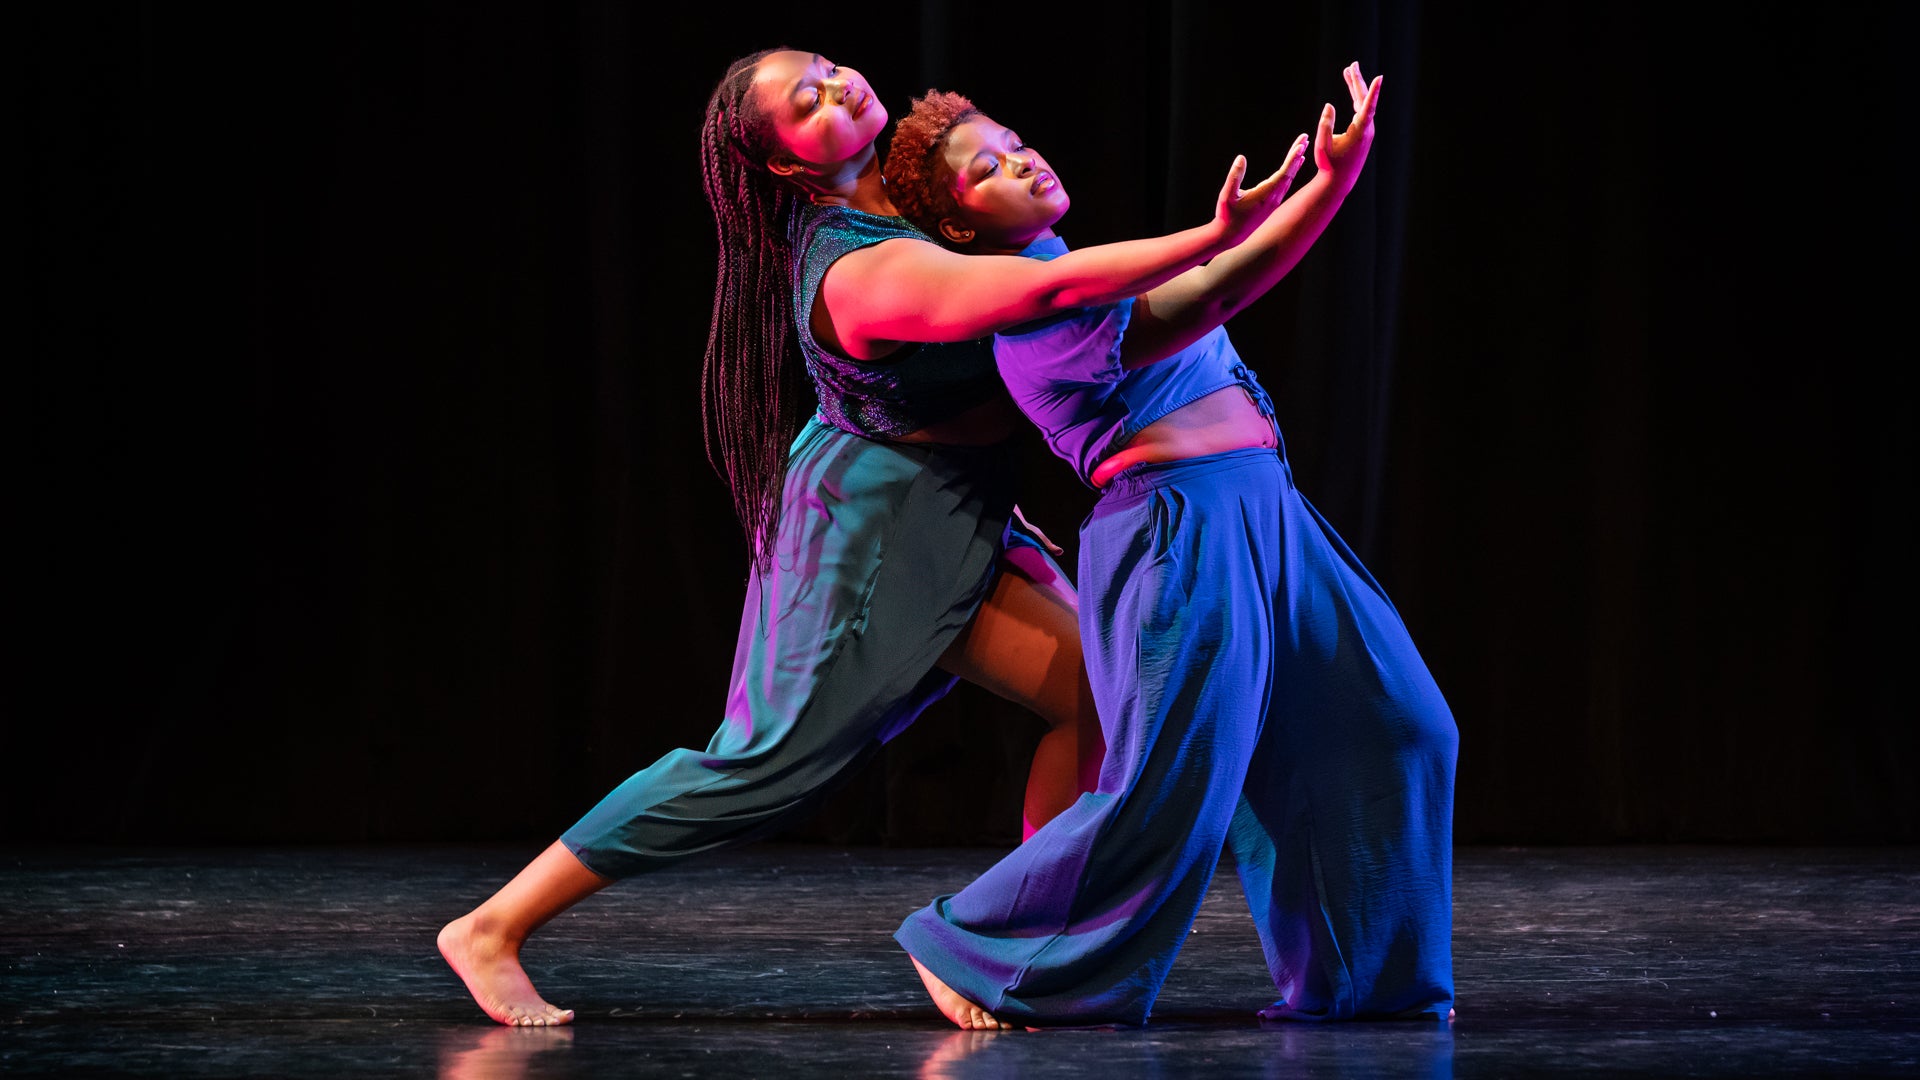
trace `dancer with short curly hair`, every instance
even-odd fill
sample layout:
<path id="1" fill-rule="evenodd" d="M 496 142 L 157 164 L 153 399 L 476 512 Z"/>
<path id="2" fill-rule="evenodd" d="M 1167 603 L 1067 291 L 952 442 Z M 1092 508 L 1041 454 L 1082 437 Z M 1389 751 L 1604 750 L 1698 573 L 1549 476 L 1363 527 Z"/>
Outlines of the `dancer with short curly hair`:
<path id="1" fill-rule="evenodd" d="M 1312 146 L 1318 173 L 1245 243 L 1135 300 L 1042 320 L 997 336 L 998 366 L 1017 403 L 1099 499 L 1080 532 L 1081 634 L 1108 750 L 1099 785 L 967 887 L 911 915 L 896 934 L 944 1011 L 960 1027 L 1145 1022 L 1226 846 L 1231 849 L 1281 999 L 1261 1012 L 1271 1018 L 1447 1017 L 1451 1012 L 1451 815 L 1457 732 L 1449 709 L 1387 595 L 1293 483 L 1269 399 L 1219 324 L 1278 282 L 1312 246 L 1357 180 L 1369 151 L 1380 80 L 1367 85 L 1355 64 L 1342 72 L 1355 109 L 1351 125 L 1336 135 L 1333 105 L 1324 108 Z M 929 92 L 896 127 L 885 172 L 895 202 L 910 220 L 959 251 L 1059 259 L 1067 250 L 1052 228 L 1070 204 L 1064 186 L 1043 157 L 958 94 Z"/>

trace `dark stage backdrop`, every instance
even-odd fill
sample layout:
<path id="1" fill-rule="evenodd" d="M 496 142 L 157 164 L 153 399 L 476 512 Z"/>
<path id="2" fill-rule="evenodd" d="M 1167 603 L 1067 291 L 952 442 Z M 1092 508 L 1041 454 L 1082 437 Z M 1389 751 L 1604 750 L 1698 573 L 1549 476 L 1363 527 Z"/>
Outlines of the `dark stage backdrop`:
<path id="1" fill-rule="evenodd" d="M 897 7 L 564 4 L 36 5 L 14 14 L 25 86 L 15 161 L 23 308 L 6 384 L 13 467 L 7 813 L 15 843 L 544 841 L 667 747 L 702 744 L 719 717 L 744 579 L 745 549 L 701 446 L 697 398 L 715 249 L 694 153 L 705 96 L 729 58 L 777 42 L 818 50 L 865 71 L 896 117 L 929 85 L 963 90 L 1050 155 L 1076 201 L 1061 231 L 1079 245 L 1199 224 L 1234 152 L 1264 171 L 1340 90 L 1344 62 L 1387 75 L 1368 175 L 1305 264 L 1231 328 L 1278 401 L 1297 477 L 1394 596 L 1455 711 L 1462 734 L 1456 835 L 1464 842 L 1912 842 L 1920 838 L 1908 672 L 1915 552 L 1904 518 L 1915 465 L 1907 304 L 1915 237 L 1909 175 L 1895 166 L 1913 131 L 1907 5 L 1176 4 L 1126 0 L 1109 4 Z M 1038 722 L 964 685 L 790 836 L 856 843 L 1010 843 Z M 1068 550 L 1091 497 L 1029 437 L 1027 508 Z"/>

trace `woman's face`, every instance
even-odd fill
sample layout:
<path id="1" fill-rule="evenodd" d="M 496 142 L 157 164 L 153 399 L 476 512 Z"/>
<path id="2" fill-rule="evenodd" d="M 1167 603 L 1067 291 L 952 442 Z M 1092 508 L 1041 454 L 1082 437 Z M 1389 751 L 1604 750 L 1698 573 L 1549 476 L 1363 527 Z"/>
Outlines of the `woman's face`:
<path id="1" fill-rule="evenodd" d="M 757 67 L 752 90 L 764 115 L 772 120 L 778 141 L 784 149 L 772 163 L 778 173 L 783 165 L 799 165 L 803 171 L 825 171 L 869 152 L 890 118 L 861 75 L 852 68 L 837 66 L 817 54 L 783 50 L 764 57 Z"/>
<path id="2" fill-rule="evenodd" d="M 965 239 L 943 223 L 949 237 L 975 250 L 991 249 L 1017 251 L 1050 230 L 1071 205 L 1066 191 L 1043 157 L 1022 143 L 1018 134 L 981 115 L 955 126 L 949 134 L 944 161 L 953 174 L 954 196 L 960 212 L 951 224 L 976 235 Z"/>

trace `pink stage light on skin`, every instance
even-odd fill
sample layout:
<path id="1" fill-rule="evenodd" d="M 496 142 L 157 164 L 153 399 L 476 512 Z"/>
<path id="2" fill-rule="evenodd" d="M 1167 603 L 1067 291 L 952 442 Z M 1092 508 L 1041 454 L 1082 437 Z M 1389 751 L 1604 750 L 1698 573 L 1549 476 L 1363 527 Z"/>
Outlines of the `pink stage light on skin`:
<path id="1" fill-rule="evenodd" d="M 1004 559 L 1041 587 L 1057 587 L 1065 594 L 1073 598 L 1073 608 L 1077 610 L 1077 593 L 1073 592 L 1071 585 L 1046 557 L 1041 552 L 1026 546 L 1008 547 Z M 1030 531 L 1039 532 L 1028 526 Z M 1044 541 L 1044 534 L 1040 534 Z"/>

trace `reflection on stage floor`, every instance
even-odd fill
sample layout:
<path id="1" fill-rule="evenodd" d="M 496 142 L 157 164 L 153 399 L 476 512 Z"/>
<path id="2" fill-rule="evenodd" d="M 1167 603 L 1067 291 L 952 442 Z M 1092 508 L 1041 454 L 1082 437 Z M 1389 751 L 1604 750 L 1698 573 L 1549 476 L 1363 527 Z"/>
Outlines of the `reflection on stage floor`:
<path id="1" fill-rule="evenodd" d="M 1647 847 L 1459 850 L 1456 859 L 1457 1020 L 1313 1026 L 1257 1019 L 1272 990 L 1231 869 L 1223 866 L 1147 1028 L 961 1033 L 936 1014 L 891 934 L 905 913 L 967 882 L 998 855 L 985 849 L 850 849 L 769 843 L 616 885 L 553 922 L 527 948 L 527 967 L 548 998 L 579 1013 L 571 1028 L 505 1029 L 487 1022 L 434 950 L 435 931 L 505 881 L 538 847 L 194 850 L 16 849 L 5 853 L 0 886 L 0 1071 L 12 1075 L 341 1077 L 350 1074 L 496 1078 L 653 1075 L 806 1076 L 1300 1076 L 1411 1077 L 1563 1075 L 1750 1076 L 1920 1075 L 1920 852 L 1911 849 Z"/>

